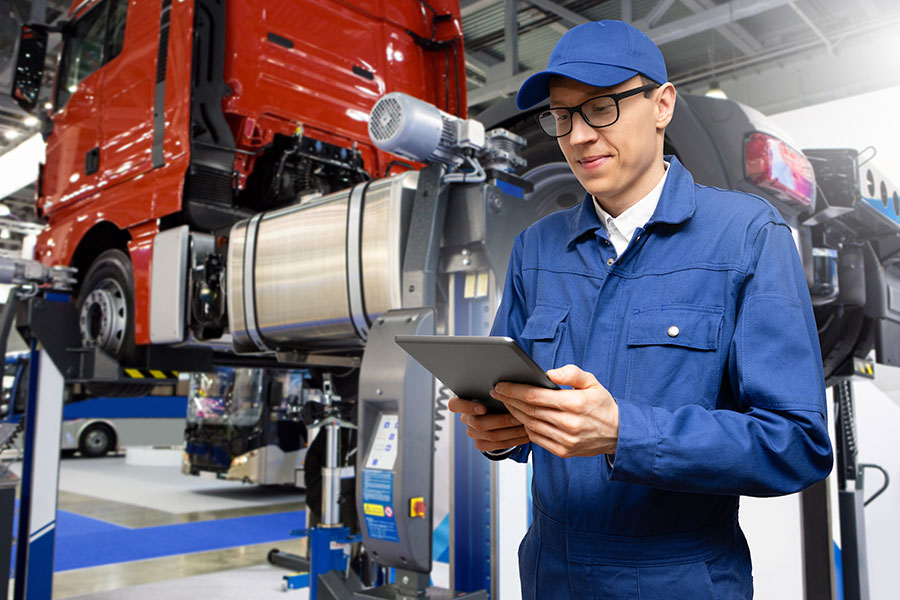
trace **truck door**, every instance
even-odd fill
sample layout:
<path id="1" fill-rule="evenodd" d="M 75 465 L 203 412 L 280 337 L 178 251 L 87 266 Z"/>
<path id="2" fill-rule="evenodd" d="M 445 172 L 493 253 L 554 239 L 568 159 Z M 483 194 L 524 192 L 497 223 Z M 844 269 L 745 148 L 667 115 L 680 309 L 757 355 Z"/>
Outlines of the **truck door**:
<path id="1" fill-rule="evenodd" d="M 46 213 L 96 191 L 100 172 L 100 158 L 99 135 L 102 89 L 104 54 L 107 37 L 108 11 L 111 0 L 105 0 L 92 7 L 77 19 L 64 34 L 63 48 L 57 74 L 54 96 L 54 129 L 47 141 L 43 209 Z"/>
<path id="2" fill-rule="evenodd" d="M 103 109 L 100 115 L 100 146 L 101 162 L 100 169 L 102 185 L 112 185 L 152 169 L 151 157 L 154 89 L 153 85 L 156 72 L 157 37 L 159 24 L 159 6 L 154 3 L 133 3 L 129 10 L 129 0 L 105 0 L 109 5 L 108 39 L 105 50 L 103 74 Z"/>

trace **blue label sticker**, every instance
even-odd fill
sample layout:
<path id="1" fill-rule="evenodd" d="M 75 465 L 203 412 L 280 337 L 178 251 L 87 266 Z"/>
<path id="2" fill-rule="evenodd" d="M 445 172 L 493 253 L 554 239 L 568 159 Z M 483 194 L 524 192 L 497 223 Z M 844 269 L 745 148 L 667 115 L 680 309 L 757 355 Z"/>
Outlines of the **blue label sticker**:
<path id="1" fill-rule="evenodd" d="M 369 538 L 395 542 L 399 541 L 396 522 L 394 518 L 393 499 L 393 472 L 363 469 L 363 487 L 362 491 L 365 523 Z"/>

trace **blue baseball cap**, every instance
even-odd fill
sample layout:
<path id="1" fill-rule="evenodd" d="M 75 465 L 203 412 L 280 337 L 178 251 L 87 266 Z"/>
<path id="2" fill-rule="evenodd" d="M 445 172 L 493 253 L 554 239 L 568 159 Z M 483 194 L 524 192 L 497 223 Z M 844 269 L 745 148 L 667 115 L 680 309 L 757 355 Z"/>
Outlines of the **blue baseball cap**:
<path id="1" fill-rule="evenodd" d="M 615 20 L 605 20 L 579 25 L 567 31 L 557 43 L 551 54 L 547 69 L 528 78 L 521 87 L 517 96 L 518 109 L 525 109 L 539 103 L 549 97 L 549 80 L 554 76 L 564 76 L 595 87 L 611 87 L 640 74 L 660 84 L 667 82 L 667 71 L 662 53 L 652 40 L 638 29 L 624 22 Z"/>

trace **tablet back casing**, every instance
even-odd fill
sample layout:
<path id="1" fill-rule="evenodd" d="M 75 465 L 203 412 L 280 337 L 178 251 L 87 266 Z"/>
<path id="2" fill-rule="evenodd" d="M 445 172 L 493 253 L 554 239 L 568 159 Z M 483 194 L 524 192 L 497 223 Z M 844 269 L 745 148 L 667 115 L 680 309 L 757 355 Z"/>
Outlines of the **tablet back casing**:
<path id="1" fill-rule="evenodd" d="M 509 337 L 459 336 L 396 336 L 396 342 L 440 381 L 447 386 L 460 398 L 484 403 L 490 413 L 506 412 L 504 405 L 490 396 L 491 389 L 498 382 L 521 383 L 553 389 L 559 389 L 539 366 Z"/>

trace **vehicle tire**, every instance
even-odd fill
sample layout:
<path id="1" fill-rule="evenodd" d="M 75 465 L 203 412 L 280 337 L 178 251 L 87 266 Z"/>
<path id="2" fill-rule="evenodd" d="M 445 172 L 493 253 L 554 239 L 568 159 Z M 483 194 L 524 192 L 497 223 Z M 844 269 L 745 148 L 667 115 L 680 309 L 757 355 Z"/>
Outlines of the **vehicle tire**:
<path id="1" fill-rule="evenodd" d="M 76 304 L 83 347 L 89 348 L 98 347 L 125 365 L 136 358 L 137 348 L 134 338 L 134 286 L 132 266 L 128 255 L 120 249 L 111 249 L 103 252 L 93 261 L 82 282 Z M 139 383 L 93 383 L 86 386 L 89 394 L 95 396 L 139 396 L 147 394 L 153 389 L 154 385 Z"/>
<path id="2" fill-rule="evenodd" d="M 115 449 L 115 434 L 109 426 L 101 423 L 95 423 L 86 428 L 82 433 L 79 439 L 79 449 L 83 457 L 95 458 L 104 456 Z"/>
<path id="3" fill-rule="evenodd" d="M 522 155 L 527 161 L 527 166 L 520 172 L 520 176 L 534 185 L 534 190 L 526 195 L 526 199 L 536 207 L 535 211 L 538 218 L 574 206 L 583 200 L 586 192 L 573 174 L 560 149 L 557 140 L 544 134 L 535 120 L 529 115 L 500 125 L 527 139 L 528 144 L 522 151 Z"/>

